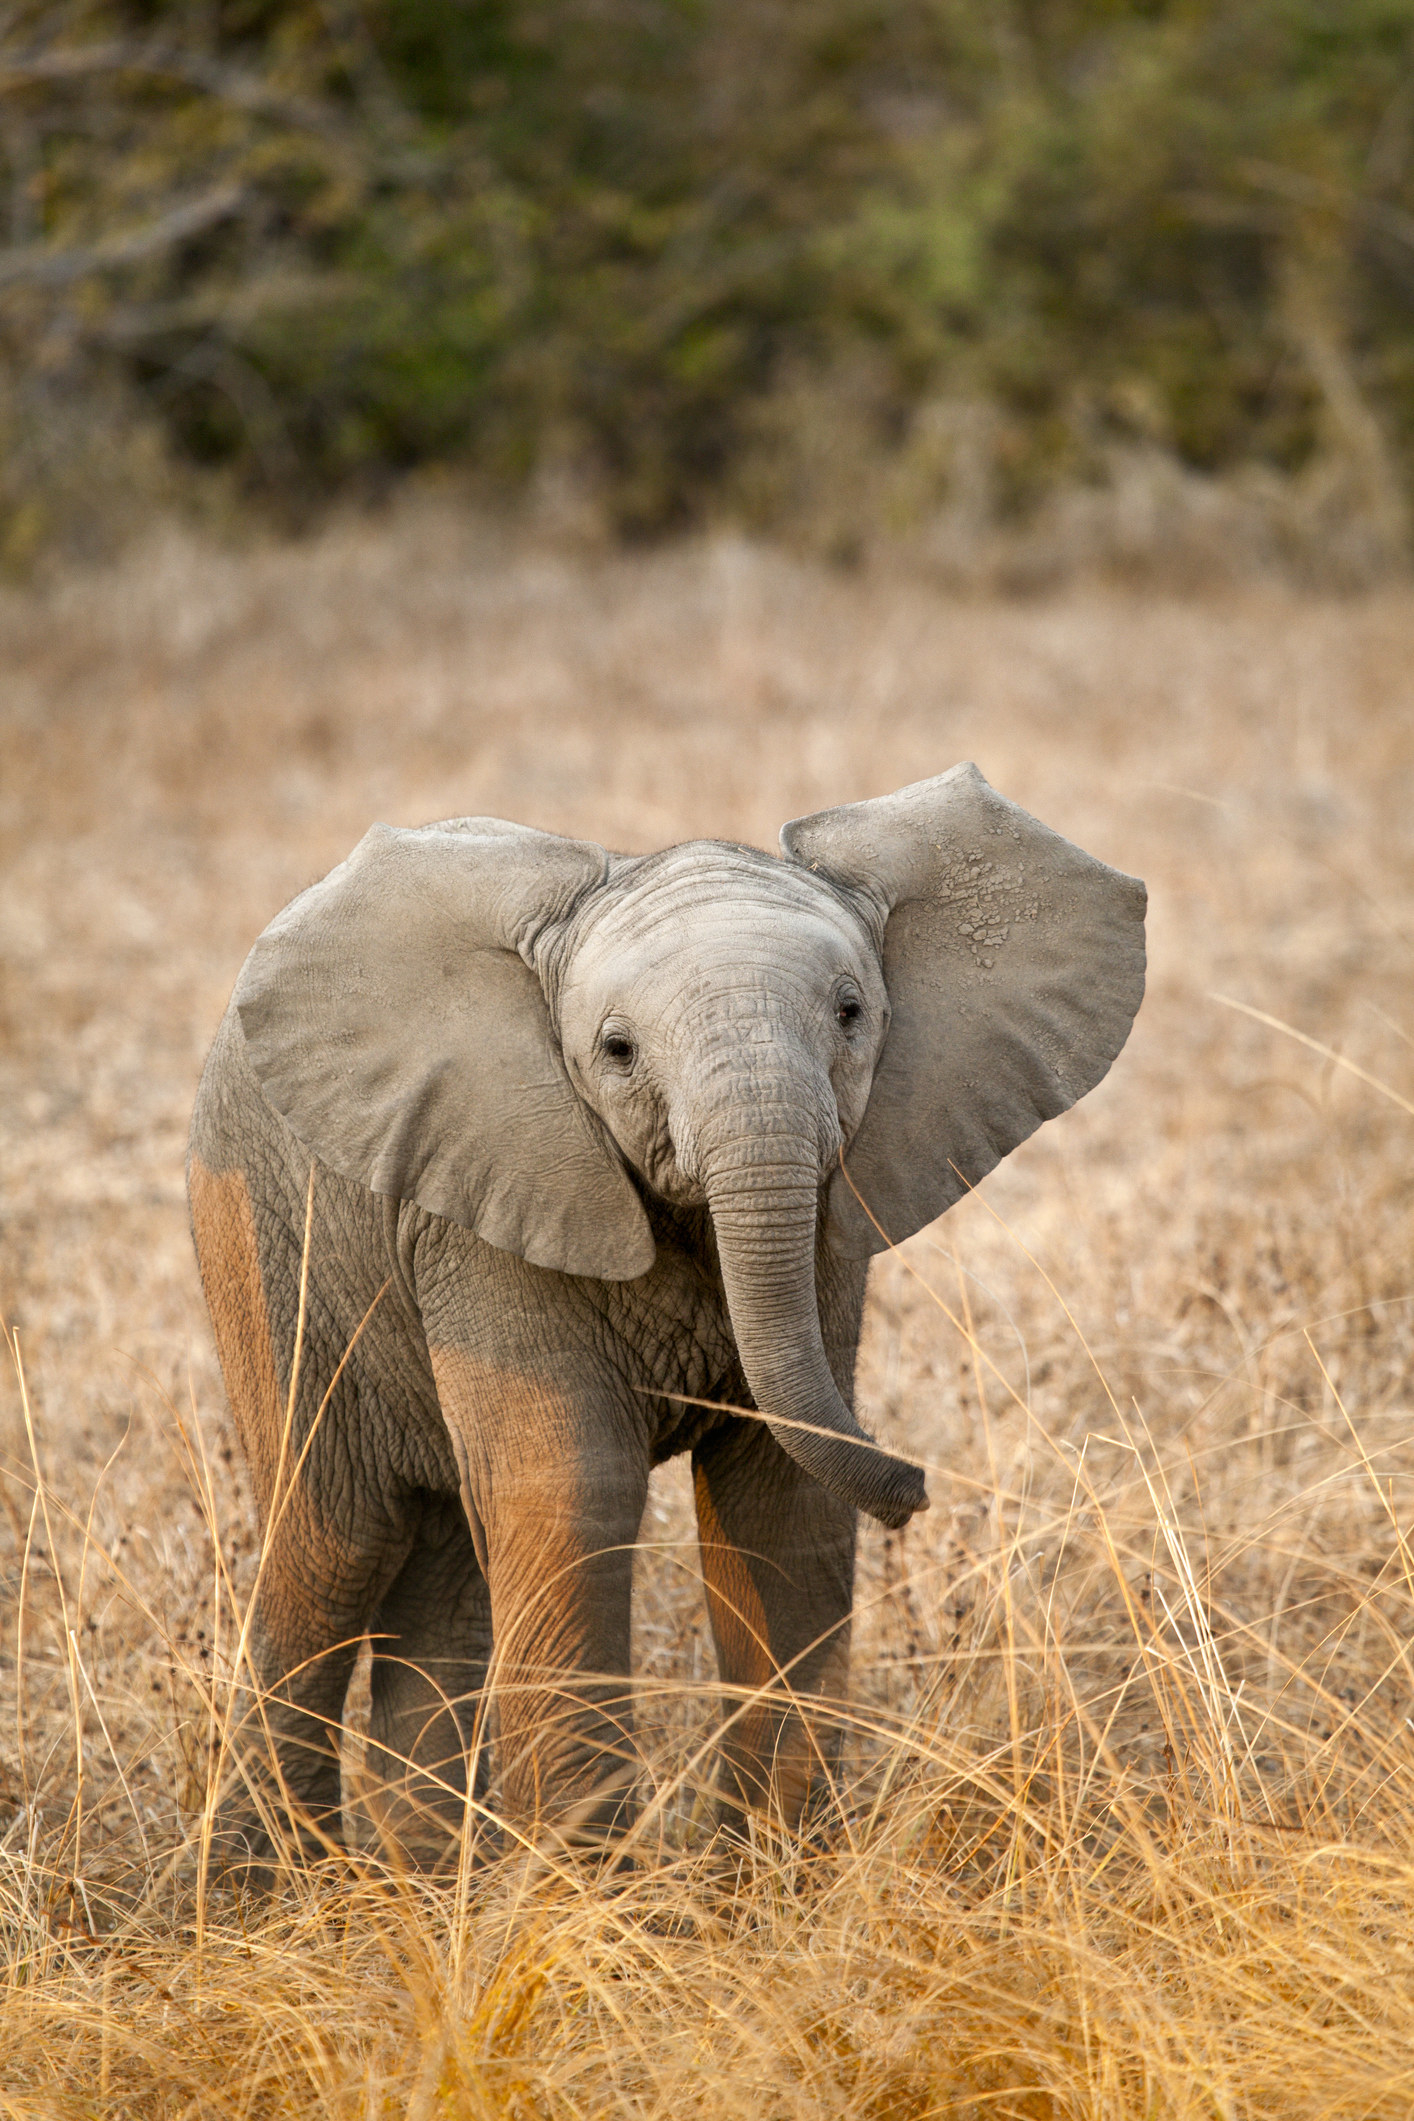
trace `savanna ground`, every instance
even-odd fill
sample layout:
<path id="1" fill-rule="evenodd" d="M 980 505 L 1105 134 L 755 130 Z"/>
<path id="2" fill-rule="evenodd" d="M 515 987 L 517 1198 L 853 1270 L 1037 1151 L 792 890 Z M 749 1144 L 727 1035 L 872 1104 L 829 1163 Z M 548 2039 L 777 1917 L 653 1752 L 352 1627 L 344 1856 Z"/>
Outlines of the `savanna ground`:
<path id="1" fill-rule="evenodd" d="M 1410 1148 L 1414 1133 L 1414 594 L 1399 588 L 1341 601 L 1248 587 L 1196 601 L 1095 586 L 1032 602 L 949 598 L 916 578 L 823 573 L 729 540 L 638 558 L 557 557 L 427 508 L 290 549 L 224 554 L 172 534 L 117 567 L 4 598 L 3 1305 L 29 1389 L 8 1357 L 0 1414 L 0 1884 L 7 1992 L 0 2028 L 0 2110 L 9 2115 L 1083 2116 L 1406 2116 L 1414 2102 L 1414 1478 Z M 489 811 L 634 850 L 701 833 L 772 844 L 785 818 L 932 774 L 970 756 L 1005 793 L 1150 886 L 1152 984 L 1111 1078 L 943 1221 L 876 1265 L 860 1383 L 866 1416 L 930 1467 L 934 1509 L 899 1539 L 864 1528 L 847 1780 L 829 1848 L 761 1842 L 737 1872 L 704 1844 L 702 1743 L 716 1708 L 682 1467 L 655 1476 L 635 1597 L 636 1658 L 652 1771 L 641 1867 L 612 1881 L 515 1858 L 434 1887 L 394 1876 L 369 1856 L 286 1881 L 267 1905 L 202 1892 L 194 1856 L 238 1609 L 258 1547 L 195 1278 L 181 1186 L 185 1126 L 200 1063 L 245 949 L 282 901 L 341 857 L 369 823 Z"/>

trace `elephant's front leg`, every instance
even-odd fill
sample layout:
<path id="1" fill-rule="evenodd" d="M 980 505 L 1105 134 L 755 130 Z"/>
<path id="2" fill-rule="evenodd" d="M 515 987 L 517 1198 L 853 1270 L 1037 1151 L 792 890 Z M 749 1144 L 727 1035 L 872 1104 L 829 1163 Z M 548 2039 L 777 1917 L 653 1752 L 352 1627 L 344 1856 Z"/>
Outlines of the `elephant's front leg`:
<path id="1" fill-rule="evenodd" d="M 494 1647 L 489 1688 L 499 1739 L 501 1799 L 508 1819 L 522 1831 L 566 1845 L 596 1845 L 629 1822 L 638 1770 L 629 1684 L 632 1556 L 647 1495 L 648 1455 L 642 1433 L 622 1409 L 622 1388 L 592 1372 L 564 1383 L 506 1364 L 488 1365 L 463 1350 L 433 1346 L 433 1362 L 444 1413 L 457 1441 L 466 1476 L 468 1513 L 489 1583 Z"/>
<path id="2" fill-rule="evenodd" d="M 765 1810 L 791 1828 L 823 1809 L 830 1796 L 843 1736 L 838 1718 L 830 1713 L 843 1699 L 847 1671 L 856 1528 L 854 1507 L 827 1493 L 790 1459 L 761 1424 L 739 1419 L 708 1435 L 692 1454 L 702 1567 L 722 1679 L 726 1688 L 720 1783 L 723 1823 L 739 1826 L 744 1810 Z"/>

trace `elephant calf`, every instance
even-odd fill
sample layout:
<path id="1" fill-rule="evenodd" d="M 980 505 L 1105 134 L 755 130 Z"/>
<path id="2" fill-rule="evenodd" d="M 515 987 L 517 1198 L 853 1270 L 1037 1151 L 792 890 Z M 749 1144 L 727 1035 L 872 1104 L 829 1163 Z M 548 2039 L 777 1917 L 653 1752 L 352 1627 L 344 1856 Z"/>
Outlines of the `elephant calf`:
<path id="1" fill-rule="evenodd" d="M 632 1552 L 654 1463 L 691 1451 L 706 1594 L 722 1677 L 739 1705 L 722 1739 L 722 1810 L 764 1806 L 793 1824 L 828 1785 L 835 1739 L 822 1705 L 843 1691 L 858 1510 L 897 1528 L 927 1504 L 921 1471 L 873 1443 L 850 1410 L 868 1257 L 924 1225 L 1104 1075 L 1125 1039 L 1142 994 L 1144 889 L 1035 822 L 965 764 L 934 780 L 786 825 L 780 855 L 704 841 L 636 857 L 486 818 L 369 832 L 347 860 L 274 919 L 248 957 L 201 1080 L 188 1161 L 193 1230 L 222 1366 L 266 1530 L 250 1650 L 266 1695 L 241 1753 L 247 1795 L 226 1805 L 222 1841 L 262 1861 L 254 1787 L 314 1845 L 337 1837 L 341 1802 L 337 1731 L 360 1639 L 373 1636 L 370 1757 L 389 1834 L 423 1863 L 454 1843 L 482 1704 L 494 1700 L 502 1810 L 535 1832 L 599 1838 L 627 1818 L 636 1768 L 628 1692 Z"/>

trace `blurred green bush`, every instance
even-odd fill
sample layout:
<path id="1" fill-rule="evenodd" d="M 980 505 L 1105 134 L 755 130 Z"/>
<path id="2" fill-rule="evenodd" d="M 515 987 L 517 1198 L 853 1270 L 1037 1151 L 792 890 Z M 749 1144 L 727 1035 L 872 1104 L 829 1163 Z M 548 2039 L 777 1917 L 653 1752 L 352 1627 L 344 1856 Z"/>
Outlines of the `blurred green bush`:
<path id="1" fill-rule="evenodd" d="M 716 516 L 793 532 L 844 558 L 874 538 L 927 534 L 959 551 L 1047 512 L 1060 541 L 1088 535 L 1075 495 L 1128 492 L 1131 516 L 1171 494 L 1246 493 L 1250 522 L 1341 531 L 1352 567 L 1385 565 L 1405 551 L 1414 426 L 1414 0 L 380 0 L 80 0 L 24 5 L 0 16 L 0 557 L 15 567 L 54 536 L 90 541 L 192 482 L 303 514 L 336 493 L 376 491 L 413 469 L 447 466 L 619 535 L 647 535 Z"/>

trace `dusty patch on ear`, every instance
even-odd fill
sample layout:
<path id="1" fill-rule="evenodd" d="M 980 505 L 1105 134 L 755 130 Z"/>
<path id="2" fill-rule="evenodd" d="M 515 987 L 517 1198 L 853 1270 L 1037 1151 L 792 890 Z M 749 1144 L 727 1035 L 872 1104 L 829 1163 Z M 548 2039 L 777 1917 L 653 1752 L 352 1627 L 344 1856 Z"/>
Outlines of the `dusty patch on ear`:
<path id="1" fill-rule="evenodd" d="M 781 835 L 786 854 L 838 879 L 846 888 L 876 893 L 890 909 L 883 940 L 883 971 L 893 1013 L 861 1126 L 849 1149 L 849 1173 L 830 1185 L 829 1231 L 836 1250 L 860 1258 L 905 1238 L 941 1213 L 1043 1123 L 1068 1109 L 1100 1081 L 1125 1042 L 1144 987 L 1144 886 L 1078 849 L 992 789 L 973 765 L 962 765 L 930 781 L 788 824 Z"/>
<path id="2" fill-rule="evenodd" d="M 203 1287 L 211 1316 L 218 1355 L 241 1440 L 263 1504 L 268 1500 L 274 1483 L 284 1408 L 259 1260 L 254 1214 L 244 1174 L 238 1169 L 213 1173 L 194 1152 L 189 1161 L 188 1186 L 193 1232 Z"/>

